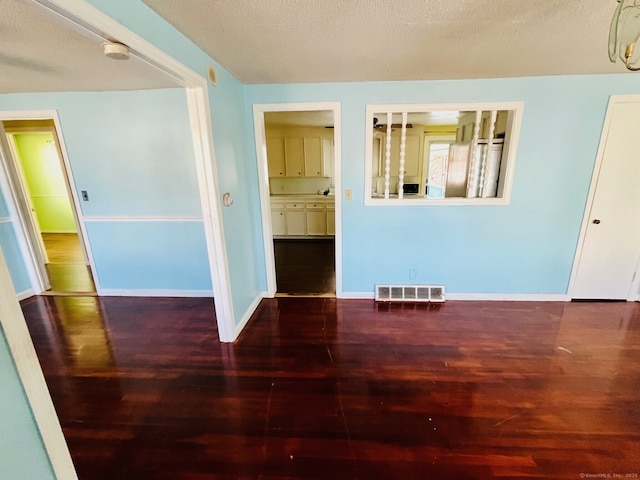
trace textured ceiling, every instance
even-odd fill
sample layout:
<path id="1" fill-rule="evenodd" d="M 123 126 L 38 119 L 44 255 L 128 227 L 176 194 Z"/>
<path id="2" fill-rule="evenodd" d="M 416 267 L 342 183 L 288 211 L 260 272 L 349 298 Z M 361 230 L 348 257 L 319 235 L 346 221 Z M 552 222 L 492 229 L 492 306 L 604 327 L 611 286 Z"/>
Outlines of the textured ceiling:
<path id="1" fill-rule="evenodd" d="M 142 0 L 245 83 L 267 83 L 477 78 L 626 72 L 621 64 L 610 64 L 607 54 L 609 24 L 617 3 L 611 0 L 280 0 Z"/>
<path id="2" fill-rule="evenodd" d="M 63 91 L 94 91 L 127 90 L 174 87 L 178 85 L 173 80 L 153 67 L 133 57 L 125 61 L 111 60 L 103 55 L 101 45 L 104 40 L 76 27 L 68 21 L 29 0 L 0 0 L 1 7 L 0 22 L 0 93 Z"/>

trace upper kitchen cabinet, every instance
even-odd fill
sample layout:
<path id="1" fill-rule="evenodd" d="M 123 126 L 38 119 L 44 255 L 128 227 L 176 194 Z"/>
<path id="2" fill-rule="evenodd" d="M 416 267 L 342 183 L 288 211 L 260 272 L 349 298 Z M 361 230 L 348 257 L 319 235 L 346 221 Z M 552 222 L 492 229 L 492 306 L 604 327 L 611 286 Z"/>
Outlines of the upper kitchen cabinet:
<path id="1" fill-rule="evenodd" d="M 322 147 L 321 137 L 304 137 L 304 166 L 305 176 L 310 177 L 318 177 L 323 176 Z"/>
<path id="2" fill-rule="evenodd" d="M 321 127 L 278 127 L 272 128 L 266 127 L 266 142 L 269 177 L 329 177 L 333 175 L 332 169 L 333 159 L 333 129 Z"/>
<path id="3" fill-rule="evenodd" d="M 305 176 L 305 161 L 303 144 L 304 146 L 304 139 L 299 137 L 284 137 L 285 151 L 285 161 L 286 175 L 292 177 L 301 176 Z"/>
<path id="4" fill-rule="evenodd" d="M 282 177 L 286 176 L 284 138 L 282 137 L 272 137 L 266 139 L 266 146 L 268 161 L 268 167 L 269 177 Z"/>

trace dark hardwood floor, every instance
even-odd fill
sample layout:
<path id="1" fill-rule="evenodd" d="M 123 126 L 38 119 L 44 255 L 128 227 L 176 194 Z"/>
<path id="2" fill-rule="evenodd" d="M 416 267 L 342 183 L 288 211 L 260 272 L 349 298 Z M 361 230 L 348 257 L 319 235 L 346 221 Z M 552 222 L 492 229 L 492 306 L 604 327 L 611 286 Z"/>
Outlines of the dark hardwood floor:
<path id="1" fill-rule="evenodd" d="M 293 295 L 335 294 L 336 290 L 335 271 L 335 243 L 333 238 L 317 239 L 274 239 L 274 252 L 276 268 L 276 274 L 277 292 Z"/>
<path id="2" fill-rule="evenodd" d="M 578 479 L 600 474 L 640 475 L 640 306 L 635 303 L 549 303 L 451 302 L 441 305 L 387 305 L 368 301 L 321 298 L 282 298 L 264 301 L 235 345 L 218 343 L 211 299 L 34 297 L 21 304 L 81 480 L 120 479 L 404 479 Z"/>

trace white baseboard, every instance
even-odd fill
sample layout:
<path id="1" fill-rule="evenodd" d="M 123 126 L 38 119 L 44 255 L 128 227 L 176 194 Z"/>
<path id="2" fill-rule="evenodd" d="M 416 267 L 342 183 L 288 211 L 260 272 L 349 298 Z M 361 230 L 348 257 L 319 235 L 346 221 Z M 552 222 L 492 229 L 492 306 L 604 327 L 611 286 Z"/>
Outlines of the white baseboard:
<path id="1" fill-rule="evenodd" d="M 213 297 L 214 295 L 212 290 L 157 290 L 153 289 L 149 290 L 102 289 L 97 293 L 101 296 L 115 296 L 138 297 Z"/>
<path id="2" fill-rule="evenodd" d="M 373 292 L 344 292 L 344 291 L 337 295 L 337 298 L 346 299 L 374 299 L 375 297 L 375 293 Z"/>
<path id="3" fill-rule="evenodd" d="M 35 295 L 35 291 L 33 289 L 30 289 L 19 292 L 16 295 L 18 301 L 22 301 L 23 300 L 31 297 Z"/>
<path id="4" fill-rule="evenodd" d="M 247 309 L 244 314 L 240 321 L 236 326 L 234 332 L 234 341 L 236 340 L 248 322 L 251 317 L 255 312 L 263 298 L 268 298 L 266 290 L 265 292 L 261 292 L 255 297 L 253 301 Z"/>
<path id="5" fill-rule="evenodd" d="M 445 293 L 446 300 L 471 301 L 549 301 L 570 301 L 569 295 L 564 294 L 492 294 L 480 293 L 476 294 L 472 293 Z M 347 299 L 375 299 L 375 292 L 342 292 L 338 298 Z"/>
<path id="6" fill-rule="evenodd" d="M 571 300 L 566 294 L 486 294 L 450 293 L 445 293 L 445 300 L 473 301 L 512 301 L 535 302 L 547 302 L 552 301 L 563 302 Z"/>

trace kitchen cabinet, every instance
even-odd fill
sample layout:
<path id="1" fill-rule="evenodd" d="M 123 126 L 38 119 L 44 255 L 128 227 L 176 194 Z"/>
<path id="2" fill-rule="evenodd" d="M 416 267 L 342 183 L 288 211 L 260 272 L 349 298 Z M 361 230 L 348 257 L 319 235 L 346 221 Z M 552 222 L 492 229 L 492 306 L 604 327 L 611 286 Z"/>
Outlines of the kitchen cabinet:
<path id="1" fill-rule="evenodd" d="M 334 202 L 332 202 L 327 204 L 326 221 L 326 231 L 327 235 L 331 236 L 335 236 L 335 206 Z"/>
<path id="2" fill-rule="evenodd" d="M 307 202 L 305 206 L 306 213 L 307 235 L 312 236 L 325 236 L 327 232 L 326 229 L 326 209 L 325 202 Z"/>
<path id="3" fill-rule="evenodd" d="M 267 138 L 266 145 L 268 164 L 268 169 L 269 177 L 283 177 L 286 175 L 285 162 L 284 137 L 274 137 L 272 138 Z"/>
<path id="4" fill-rule="evenodd" d="M 289 137 L 284 139 L 285 153 L 285 162 L 286 176 L 293 177 L 300 176 L 304 176 L 304 155 L 303 138 L 299 137 Z"/>
<path id="5" fill-rule="evenodd" d="M 271 197 L 271 210 L 272 232 L 275 237 L 321 237 L 335 235 L 335 204 L 334 200 L 319 196 L 310 201 L 303 196 L 298 198 L 300 202 L 293 198 L 289 200 L 281 197 Z"/>
<path id="6" fill-rule="evenodd" d="M 326 177 L 333 177 L 334 167 L 334 143 L 333 139 L 327 138 L 322 138 L 322 175 Z"/>
<path id="7" fill-rule="evenodd" d="M 319 177 L 323 175 L 323 170 L 322 165 L 323 161 L 322 152 L 322 145 L 320 137 L 304 137 L 304 176 L 309 177 Z"/>
<path id="8" fill-rule="evenodd" d="M 422 157 L 421 152 L 422 148 L 422 139 L 421 135 L 411 134 L 408 132 L 406 136 L 405 145 L 405 154 L 404 175 L 417 177 L 420 173 L 422 164 Z M 373 176 L 384 176 L 385 172 L 386 150 L 386 135 L 377 131 L 374 135 L 373 154 L 373 165 L 372 172 Z M 399 176 L 401 132 L 395 130 L 391 136 L 390 165 L 390 176 Z"/>
<path id="9" fill-rule="evenodd" d="M 285 212 L 284 205 L 277 203 L 272 203 L 271 209 L 272 234 L 275 236 L 282 236 L 286 234 Z"/>
<path id="10" fill-rule="evenodd" d="M 285 206 L 286 232 L 286 236 L 304 236 L 306 233 L 306 215 L 303 202 L 298 202 L 296 203 L 287 203 Z"/>
<path id="11" fill-rule="evenodd" d="M 275 236 L 282 236 L 286 235 L 285 207 L 284 203 L 274 199 L 271 202 L 271 212 L 272 234 Z"/>
<path id="12" fill-rule="evenodd" d="M 333 173 L 333 132 L 323 128 L 309 127 L 301 128 L 275 128 L 267 131 L 266 144 L 268 169 L 269 177 L 331 177 Z"/>
<path id="13" fill-rule="evenodd" d="M 420 163 L 420 151 L 421 137 L 414 135 L 407 135 L 405 145 L 405 153 L 404 176 L 418 176 Z M 400 136 L 392 135 L 391 156 L 391 175 L 399 175 L 400 155 Z"/>

